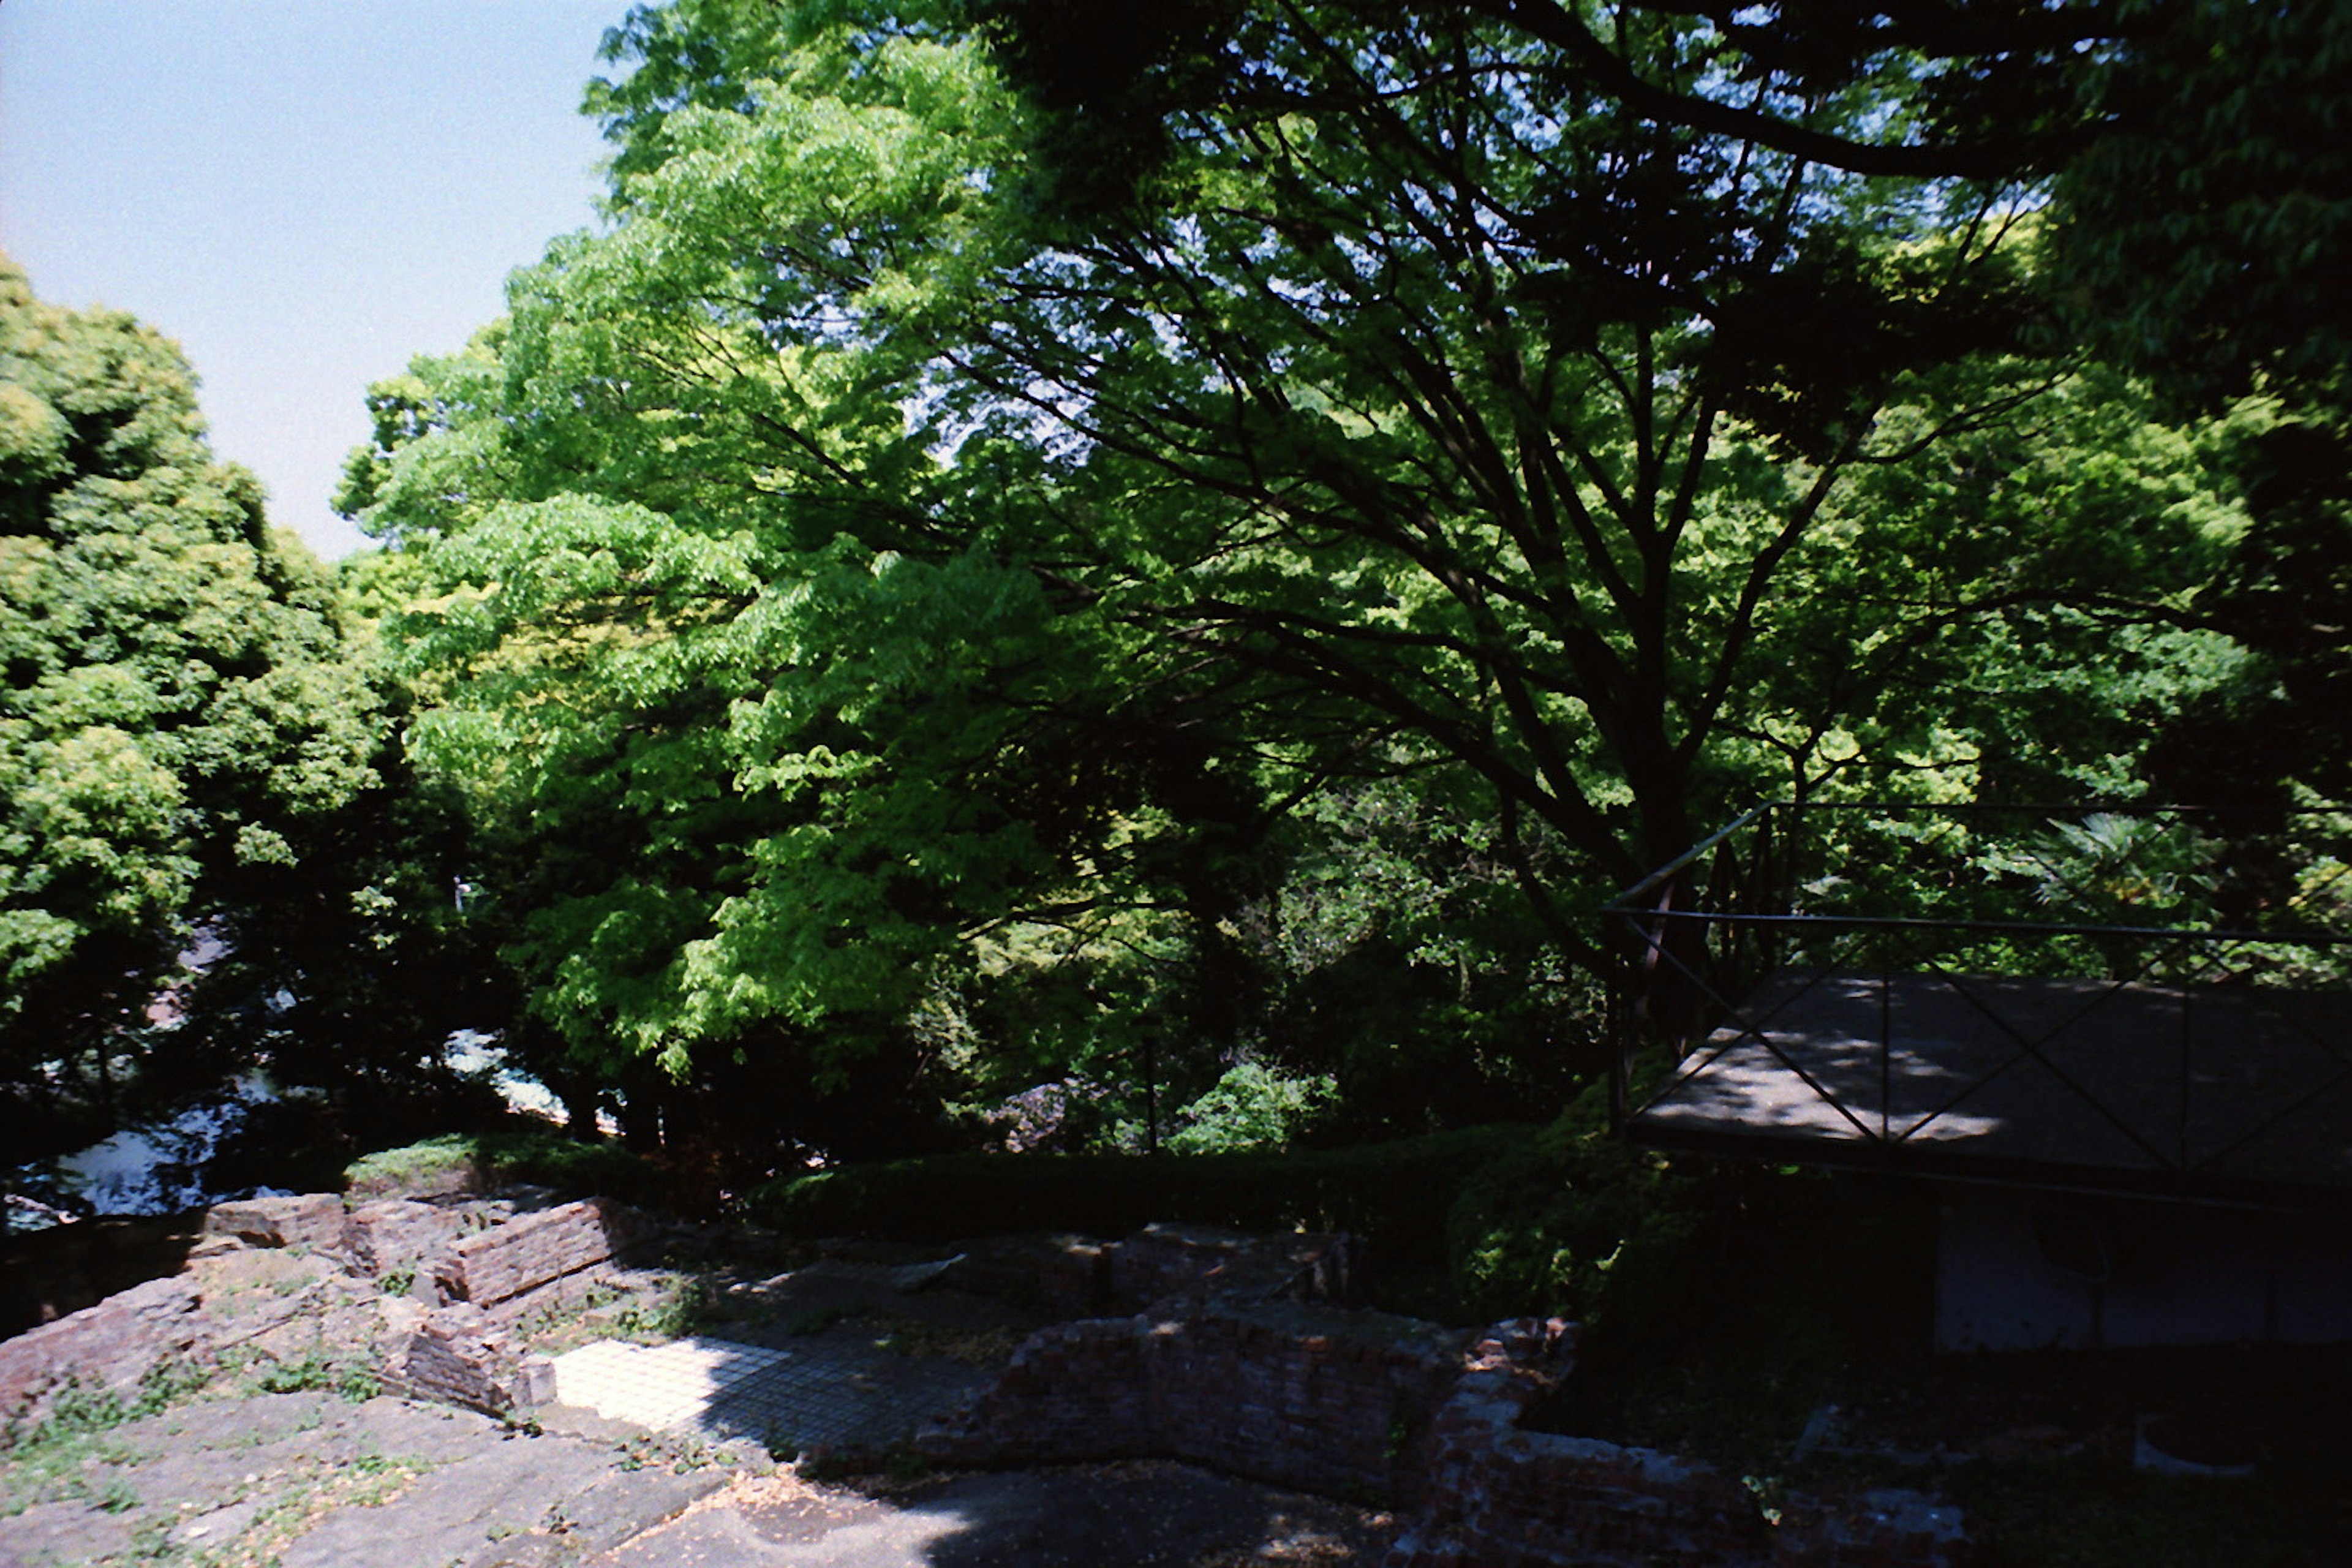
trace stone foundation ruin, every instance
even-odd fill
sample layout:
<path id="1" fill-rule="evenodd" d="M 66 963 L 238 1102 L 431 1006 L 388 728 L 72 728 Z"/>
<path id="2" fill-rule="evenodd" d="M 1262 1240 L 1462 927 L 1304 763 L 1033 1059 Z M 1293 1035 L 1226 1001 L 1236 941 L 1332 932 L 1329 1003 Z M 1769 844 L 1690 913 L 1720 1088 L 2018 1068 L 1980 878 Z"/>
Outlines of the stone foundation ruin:
<path id="1" fill-rule="evenodd" d="M 916 1435 L 916 1452 L 942 1466 L 1013 1466 L 1137 1457 L 1181 1459 L 1258 1480 L 1393 1508 L 1411 1521 L 1387 1568 L 1965 1568 L 1982 1560 L 1981 1545 L 1955 1510 L 1915 1491 L 1776 1496 L 1769 1512 L 1738 1479 L 1680 1457 L 1529 1428 L 1528 1418 L 1574 1367 L 1574 1327 L 1524 1319 L 1474 1333 L 1362 1309 L 1349 1239 L 1154 1226 L 1121 1242 L 1034 1237 L 980 1243 L 937 1275 L 964 1290 L 1017 1294 L 1071 1319 L 1035 1333 L 965 1406 Z M 344 1200 L 318 1194 L 229 1204 L 211 1211 L 187 1268 L 0 1343 L 0 1423 L 37 1418 L 66 1389 L 104 1387 L 128 1395 L 159 1368 L 236 1351 L 295 1361 L 324 1343 L 368 1346 L 374 1375 L 393 1391 L 505 1415 L 550 1396 L 545 1363 L 515 1350 L 516 1324 L 575 1300 L 652 1233 L 644 1217 L 600 1199 L 536 1207 L 510 1201 Z"/>

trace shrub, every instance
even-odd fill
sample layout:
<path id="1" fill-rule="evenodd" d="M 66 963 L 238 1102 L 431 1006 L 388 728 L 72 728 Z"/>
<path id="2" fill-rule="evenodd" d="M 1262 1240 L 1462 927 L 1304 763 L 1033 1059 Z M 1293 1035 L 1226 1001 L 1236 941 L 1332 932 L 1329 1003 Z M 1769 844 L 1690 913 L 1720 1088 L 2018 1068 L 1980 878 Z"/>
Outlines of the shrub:
<path id="1" fill-rule="evenodd" d="M 610 1142 L 585 1142 L 536 1127 L 510 1127 L 485 1131 L 454 1133 L 371 1153 L 351 1163 L 342 1173 L 346 1191 L 363 1196 L 402 1192 L 447 1191 L 525 1182 L 547 1186 L 566 1196 L 603 1195 L 640 1204 L 657 1200 L 663 1194 L 663 1173 L 641 1156 Z"/>
<path id="2" fill-rule="evenodd" d="M 1596 1088 L 1551 1125 L 1478 1168 L 1463 1183 L 1447 1217 L 1444 1243 L 1451 1291 L 1458 1310 L 1474 1321 L 1520 1315 L 1561 1316 L 1590 1322 L 1606 1311 L 1636 1312 L 1670 1281 L 1696 1220 L 1689 1195 L 1690 1178 L 1656 1152 L 1626 1144 L 1607 1134 L 1600 1089 Z"/>
<path id="3" fill-rule="evenodd" d="M 1212 1089 L 1178 1112 L 1179 1129 L 1168 1140 L 1168 1147 L 1179 1152 L 1198 1153 L 1255 1148 L 1282 1148 L 1337 1101 L 1336 1081 L 1328 1076 L 1296 1077 L 1252 1061 L 1231 1068 Z"/>
<path id="4" fill-rule="evenodd" d="M 1367 1239 L 1385 1264 L 1409 1268 L 1441 1262 L 1452 1197 L 1475 1171 L 1535 1138 L 1533 1127 L 1502 1124 L 1336 1150 L 1132 1155 L 960 1153 L 840 1167 L 772 1183 L 751 1194 L 747 1204 L 754 1218 L 803 1236 L 856 1235 L 915 1241 L 940 1241 L 992 1233 L 1040 1230 L 1120 1237 L 1155 1221 L 1215 1224 L 1253 1230 L 1347 1229 Z"/>
<path id="5" fill-rule="evenodd" d="M 998 1232 L 1040 1230 L 1121 1237 L 1154 1221 L 1218 1224 L 1258 1232 L 1303 1227 L 1350 1230 L 1370 1244 L 1380 1300 L 1397 1310 L 1467 1323 L 1520 1315 L 1565 1316 L 1583 1321 L 1637 1321 L 1673 1303 L 1706 1207 L 1698 1177 L 1659 1154 L 1616 1141 L 1605 1131 L 1605 1087 L 1596 1086 L 1551 1125 L 1498 1124 L 1335 1150 L 1090 1155 L 961 1153 L 840 1167 L 769 1184 L 748 1199 L 754 1217 L 800 1236 L 854 1235 L 930 1243 Z"/>

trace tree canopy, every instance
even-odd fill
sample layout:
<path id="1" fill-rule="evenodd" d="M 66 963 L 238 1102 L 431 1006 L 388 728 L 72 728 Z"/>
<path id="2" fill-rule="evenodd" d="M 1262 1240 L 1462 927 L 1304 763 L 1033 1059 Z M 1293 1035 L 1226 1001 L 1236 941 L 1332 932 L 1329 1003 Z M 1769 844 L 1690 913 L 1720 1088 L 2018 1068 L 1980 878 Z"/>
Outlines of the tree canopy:
<path id="1" fill-rule="evenodd" d="M 340 613 L 328 578 L 298 543 L 270 535 L 254 476 L 212 458 L 195 402 L 195 381 L 174 345 L 121 312 L 69 310 L 37 301 L 21 270 L 0 258 L 0 1061 L 17 1093 L 35 1097 L 86 1073 L 102 1077 L 227 885 L 250 868 L 293 865 L 306 830 L 369 784 L 377 733 L 373 704 L 345 653 Z M 52 1124 L 37 1138 L 21 1122 L 8 1140 L 26 1151 L 63 1130 Z"/>
<path id="2" fill-rule="evenodd" d="M 677 4 L 637 9 L 607 42 L 617 73 L 590 93 L 615 147 L 607 226 L 556 242 L 471 347 L 376 388 L 377 439 L 353 457 L 343 502 L 395 549 L 418 765 L 469 801 L 507 952 L 535 1017 L 593 1061 L 807 1059 L 820 1079 L 881 1051 L 912 1064 L 1067 1051 L 1069 1028 L 1128 1059 L 1155 1032 L 1266 1030 L 1306 950 L 1275 930 L 1388 814 L 1475 837 L 1447 875 L 1517 884 L 1562 977 L 1611 963 L 1580 911 L 1758 792 L 2117 795 L 2143 789 L 2148 740 L 2203 694 L 2247 679 L 2244 653 L 2198 605 L 2246 523 L 2224 457 L 2265 415 L 2184 432 L 2126 374 L 2053 344 L 2048 178 L 2085 144 L 2082 64 L 2130 47 L 2134 18 L 2106 7 L 1955 6 L 1890 16 L 1702 6 L 1166 5 L 1118 26 L 1062 6 Z M 1407 877 L 1400 900 L 1453 896 Z"/>

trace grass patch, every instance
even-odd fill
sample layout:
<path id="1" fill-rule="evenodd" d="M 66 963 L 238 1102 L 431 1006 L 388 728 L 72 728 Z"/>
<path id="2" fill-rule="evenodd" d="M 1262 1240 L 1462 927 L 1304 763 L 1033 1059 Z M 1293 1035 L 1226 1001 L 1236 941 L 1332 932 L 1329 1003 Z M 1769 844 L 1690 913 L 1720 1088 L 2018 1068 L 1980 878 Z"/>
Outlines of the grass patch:
<path id="1" fill-rule="evenodd" d="M 356 1198 L 451 1193 L 488 1184 L 488 1166 L 477 1151 L 477 1134 L 452 1133 L 367 1154 L 347 1165 L 342 1174 L 345 1190 Z"/>
<path id="2" fill-rule="evenodd" d="M 315 1352 L 295 1359 L 271 1361 L 264 1365 L 250 1381 L 257 1392 L 274 1394 L 315 1391 L 329 1392 L 351 1403 L 363 1403 L 382 1393 L 381 1380 L 369 1365 Z"/>
<path id="3" fill-rule="evenodd" d="M 613 1142 L 580 1141 L 547 1129 L 513 1127 L 482 1131 L 451 1133 L 366 1154 L 344 1168 L 343 1188 L 356 1198 L 411 1194 L 442 1194 L 523 1182 L 546 1186 L 567 1197 L 603 1195 L 636 1203 L 658 1202 L 664 1192 L 663 1173 L 646 1159 Z"/>
<path id="4" fill-rule="evenodd" d="M 1303 1228 L 1350 1230 L 1377 1249 L 1384 1268 L 1425 1267 L 1442 1260 L 1446 1221 L 1454 1195 L 1472 1173 L 1536 1137 L 1536 1127 L 1512 1125 L 1468 1129 L 1348 1149 L 1148 1155 L 1071 1155 L 959 1153 L 838 1167 L 766 1184 L 747 1198 L 752 1218 L 801 1237 L 860 1236 L 927 1243 L 1023 1231 L 1060 1231 L 1106 1237 L 1124 1236 L 1154 1221 L 1212 1224 L 1261 1231 Z"/>
<path id="5" fill-rule="evenodd" d="M 681 1277 L 649 1298 L 634 1299 L 623 1305 L 611 1320 L 611 1332 L 616 1337 L 642 1343 L 660 1343 L 692 1334 L 704 1321 L 706 1303 L 702 1282 L 694 1277 Z"/>
<path id="6" fill-rule="evenodd" d="M 541 1353 L 558 1354 L 595 1339 L 612 1337 L 646 1344 L 663 1343 L 700 1331 L 711 1319 L 708 1283 L 693 1273 L 681 1271 L 655 1277 L 654 1282 L 624 1290 L 600 1285 L 573 1300 L 542 1310 L 520 1321 L 512 1330 L 516 1342 Z"/>
<path id="7" fill-rule="evenodd" d="M 0 1431 L 0 1517 L 11 1517 L 39 1502 L 87 1497 L 111 1512 L 136 1506 L 136 1498 L 121 1479 L 102 1474 L 106 1468 L 131 1462 L 137 1456 L 112 1435 L 117 1428 L 189 1402 L 209 1381 L 208 1372 L 191 1363 L 165 1362 L 150 1370 L 128 1398 L 113 1390 L 68 1385 L 52 1397 L 47 1414 L 38 1422 L 13 1422 Z"/>

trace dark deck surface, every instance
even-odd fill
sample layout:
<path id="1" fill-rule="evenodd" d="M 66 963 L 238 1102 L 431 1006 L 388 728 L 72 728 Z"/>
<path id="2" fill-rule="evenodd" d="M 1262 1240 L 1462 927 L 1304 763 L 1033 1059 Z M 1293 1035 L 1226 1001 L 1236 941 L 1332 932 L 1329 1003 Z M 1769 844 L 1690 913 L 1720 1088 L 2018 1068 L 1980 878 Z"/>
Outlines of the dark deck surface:
<path id="1" fill-rule="evenodd" d="M 2340 1202 L 2352 1197 L 2352 993 L 2231 988 L 2191 989 L 2084 980 L 1921 974 L 1811 976 L 1784 972 L 1767 979 L 1680 1068 L 1680 1079 L 1632 1118 L 1627 1131 L 1639 1141 L 1770 1157 L 2197 1196 Z"/>

